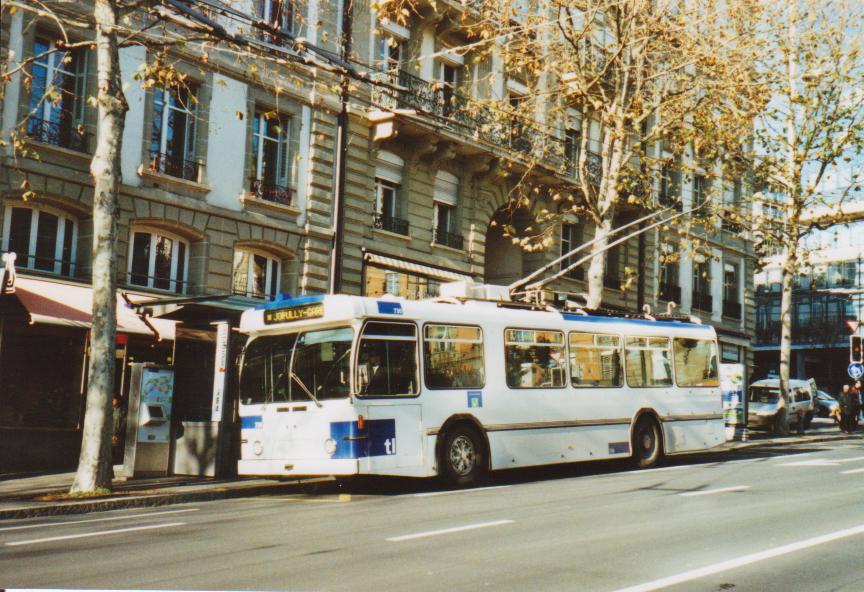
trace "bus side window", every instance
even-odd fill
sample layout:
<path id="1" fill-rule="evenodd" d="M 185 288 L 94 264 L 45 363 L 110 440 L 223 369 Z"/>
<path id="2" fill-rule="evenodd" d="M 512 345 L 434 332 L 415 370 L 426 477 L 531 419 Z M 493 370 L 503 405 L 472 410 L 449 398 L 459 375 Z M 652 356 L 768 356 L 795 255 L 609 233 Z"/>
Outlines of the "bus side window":
<path id="1" fill-rule="evenodd" d="M 397 396 L 414 395 L 418 393 L 417 350 L 416 325 L 409 323 L 394 323 L 370 321 L 365 325 L 360 339 L 357 372 L 358 394 L 370 396 Z"/>
<path id="2" fill-rule="evenodd" d="M 665 337 L 625 337 L 625 353 L 627 382 L 630 387 L 652 387 L 673 386 L 671 370 L 670 349 L 669 338 Z"/>
<path id="3" fill-rule="evenodd" d="M 678 386 L 705 387 L 714 387 L 719 386 L 719 379 L 716 343 L 712 340 L 685 338 L 674 338 L 673 345 L 675 360 L 675 376 Z"/>
<path id="4" fill-rule="evenodd" d="M 483 388 L 485 381 L 482 332 L 478 326 L 437 325 L 427 324 L 424 328 L 424 345 L 425 381 L 427 386 L 434 389 Z"/>
<path id="5" fill-rule="evenodd" d="M 506 329 L 505 334 L 505 369 L 507 384 L 510 388 L 563 388 L 567 382 L 566 370 L 564 333 L 557 331 L 526 329 Z"/>
<path id="6" fill-rule="evenodd" d="M 574 387 L 622 387 L 622 380 L 620 342 L 620 337 L 616 335 L 605 335 L 570 332 L 569 337 L 571 382 Z"/>

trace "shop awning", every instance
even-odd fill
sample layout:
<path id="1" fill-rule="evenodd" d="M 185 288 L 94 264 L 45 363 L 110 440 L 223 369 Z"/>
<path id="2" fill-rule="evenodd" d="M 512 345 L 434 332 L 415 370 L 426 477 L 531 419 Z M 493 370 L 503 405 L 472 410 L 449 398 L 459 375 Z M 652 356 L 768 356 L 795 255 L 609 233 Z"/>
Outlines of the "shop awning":
<path id="1" fill-rule="evenodd" d="M 92 287 L 61 281 L 17 276 L 14 295 L 28 313 L 32 324 L 41 323 L 90 329 L 92 322 Z M 118 293 L 117 298 L 117 332 L 121 333 L 154 336 L 152 331 L 126 303 L 122 296 Z M 163 340 L 175 340 L 175 322 L 158 319 L 148 319 Z M 129 293 L 124 291 L 132 302 L 151 299 L 151 295 Z"/>
<path id="2" fill-rule="evenodd" d="M 437 268 L 401 259 L 389 257 L 370 252 L 366 252 L 363 257 L 367 262 L 387 267 L 393 269 L 430 277 L 439 280 L 446 281 L 461 281 L 472 280 L 471 276 L 452 271 Z"/>

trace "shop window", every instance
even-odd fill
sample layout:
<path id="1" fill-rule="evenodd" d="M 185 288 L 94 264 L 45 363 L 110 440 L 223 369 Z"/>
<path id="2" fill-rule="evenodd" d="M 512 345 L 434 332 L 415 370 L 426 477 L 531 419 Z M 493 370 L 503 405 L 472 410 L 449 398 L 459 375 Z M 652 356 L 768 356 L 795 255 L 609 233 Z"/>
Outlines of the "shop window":
<path id="1" fill-rule="evenodd" d="M 285 205 L 292 204 L 293 171 L 294 157 L 296 153 L 296 139 L 292 138 L 290 118 L 278 116 L 271 112 L 257 111 L 253 119 L 252 152 L 254 173 L 251 182 L 251 191 L 258 198 Z"/>
<path id="2" fill-rule="evenodd" d="M 625 337 L 625 361 L 627 382 L 630 387 L 656 387 L 673 386 L 671 367 L 669 338 L 661 337 Z"/>
<path id="3" fill-rule="evenodd" d="M 278 294 L 280 283 L 280 261 L 272 257 L 243 249 L 237 249 L 234 254 L 233 273 L 233 293 L 249 297 L 271 300 Z"/>
<path id="4" fill-rule="evenodd" d="M 132 233 L 128 270 L 128 284 L 180 293 L 186 293 L 188 286 L 189 247 L 186 241 L 177 237 L 154 231 L 139 230 Z"/>
<path id="5" fill-rule="evenodd" d="M 84 332 L 72 332 L 46 331 L 29 327 L 18 330 L 7 324 L 4 329 L 0 365 L 0 426 L 7 427 L 49 428 L 75 429 L 79 426 L 82 403 L 81 391 L 85 341 Z M 50 370 L 45 364 L 49 360 Z"/>
<path id="6" fill-rule="evenodd" d="M 16 252 L 16 266 L 67 276 L 75 275 L 76 244 L 78 228 L 75 220 L 61 213 L 48 211 L 38 207 L 29 207 L 7 206 L 5 210 L 2 247 L 4 252 Z"/>
<path id="7" fill-rule="evenodd" d="M 675 338 L 673 342 L 675 361 L 675 378 L 678 386 L 699 387 L 719 386 L 718 361 L 717 350 L 715 342 L 711 340 L 701 340 L 685 338 Z"/>
<path id="8" fill-rule="evenodd" d="M 86 104 L 86 96 L 88 52 L 85 48 L 78 48 L 68 51 L 58 51 L 55 40 L 37 36 L 33 46 L 34 59 L 30 84 L 29 114 L 27 124 L 27 135 L 36 141 L 82 152 L 87 151 L 87 139 L 83 129 Z"/>
<path id="9" fill-rule="evenodd" d="M 557 331 L 526 329 L 506 329 L 505 334 L 505 370 L 507 383 L 510 388 L 561 388 L 567 385 L 564 334 Z"/>
<path id="10" fill-rule="evenodd" d="M 485 382 L 482 332 L 479 327 L 448 325 L 425 325 L 424 330 L 424 347 L 425 379 L 427 387 L 435 389 L 464 388 L 482 388 Z"/>
<path id="11" fill-rule="evenodd" d="M 410 273 L 391 270 L 367 264 L 364 268 L 365 282 L 364 296 L 380 296 L 386 294 L 403 297 L 412 300 L 416 300 L 439 296 L 441 281 L 429 277 Z"/>
<path id="12" fill-rule="evenodd" d="M 619 336 L 584 333 L 569 333 L 571 383 L 575 387 L 622 387 L 620 340 Z"/>
<path id="13" fill-rule="evenodd" d="M 358 364 L 356 373 L 358 393 L 362 396 L 409 396 L 419 393 L 417 354 L 417 346 L 416 325 L 407 323 L 368 322 L 364 327 L 359 344 Z"/>
<path id="14" fill-rule="evenodd" d="M 154 93 L 151 137 L 150 144 L 151 170 L 168 175 L 196 182 L 200 180 L 199 163 L 196 159 L 197 107 L 196 91 L 193 87 L 180 89 L 156 89 Z"/>

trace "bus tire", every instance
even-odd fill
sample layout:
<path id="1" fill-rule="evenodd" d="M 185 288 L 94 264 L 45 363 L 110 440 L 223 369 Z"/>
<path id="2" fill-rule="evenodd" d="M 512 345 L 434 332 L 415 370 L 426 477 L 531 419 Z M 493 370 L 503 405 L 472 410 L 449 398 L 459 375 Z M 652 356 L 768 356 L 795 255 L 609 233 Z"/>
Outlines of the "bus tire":
<path id="1" fill-rule="evenodd" d="M 659 425 L 651 416 L 643 415 L 636 422 L 632 435 L 632 459 L 633 465 L 637 468 L 649 468 L 655 466 L 662 455 L 662 443 Z"/>
<path id="2" fill-rule="evenodd" d="M 487 462 L 485 448 L 482 438 L 475 429 L 463 424 L 457 424 L 445 433 L 439 459 L 440 467 L 439 474 L 447 484 L 458 487 L 469 487 L 477 484 L 485 477 Z"/>

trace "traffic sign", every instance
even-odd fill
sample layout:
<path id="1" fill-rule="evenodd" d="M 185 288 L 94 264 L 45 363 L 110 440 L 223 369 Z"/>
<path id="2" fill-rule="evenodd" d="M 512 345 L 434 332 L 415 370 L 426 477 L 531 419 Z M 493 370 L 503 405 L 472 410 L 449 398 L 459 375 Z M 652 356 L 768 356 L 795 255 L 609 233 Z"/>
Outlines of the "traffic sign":
<path id="1" fill-rule="evenodd" d="M 864 365 L 856 363 L 851 363 L 848 367 L 848 375 L 854 380 L 861 379 L 864 374 Z"/>
<path id="2" fill-rule="evenodd" d="M 849 320 L 845 321 L 851 333 L 856 333 L 861 326 L 861 324 L 862 324 L 860 320 Z"/>

